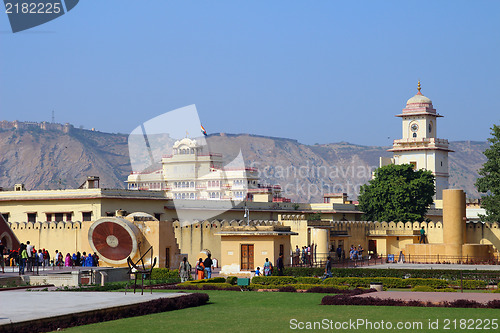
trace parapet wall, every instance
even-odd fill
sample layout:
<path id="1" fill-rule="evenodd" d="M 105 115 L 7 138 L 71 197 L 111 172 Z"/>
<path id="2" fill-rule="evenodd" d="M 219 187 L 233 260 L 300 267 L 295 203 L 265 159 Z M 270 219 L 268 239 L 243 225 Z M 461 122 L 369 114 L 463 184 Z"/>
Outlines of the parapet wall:
<path id="1" fill-rule="evenodd" d="M 42 130 L 53 131 L 61 131 L 65 133 L 69 133 L 74 127 L 74 126 L 68 123 L 62 124 L 58 123 L 42 122 L 41 123 L 35 122 L 10 121 L 9 121 L 4 120 L 0 122 L 0 129 L 8 130 L 11 129 L 27 129 L 38 128 Z"/>

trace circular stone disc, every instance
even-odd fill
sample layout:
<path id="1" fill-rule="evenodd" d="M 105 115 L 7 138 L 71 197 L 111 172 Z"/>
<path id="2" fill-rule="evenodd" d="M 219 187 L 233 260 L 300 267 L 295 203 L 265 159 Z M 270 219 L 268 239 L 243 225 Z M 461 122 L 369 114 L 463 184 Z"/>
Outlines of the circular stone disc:
<path id="1" fill-rule="evenodd" d="M 95 222 L 89 230 L 89 239 L 91 247 L 101 256 L 103 260 L 116 264 L 125 263 L 128 256 L 134 257 L 137 248 L 137 241 L 136 237 L 137 229 L 127 221 L 117 218 L 107 218 Z"/>

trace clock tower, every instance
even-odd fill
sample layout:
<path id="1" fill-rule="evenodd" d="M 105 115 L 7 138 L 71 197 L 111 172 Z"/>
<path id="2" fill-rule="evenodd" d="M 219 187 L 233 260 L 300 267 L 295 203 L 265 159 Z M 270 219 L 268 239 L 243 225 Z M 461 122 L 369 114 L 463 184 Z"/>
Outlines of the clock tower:
<path id="1" fill-rule="evenodd" d="M 396 116 L 402 118 L 402 139 L 394 140 L 392 149 L 388 149 L 394 154 L 390 162 L 381 158 L 381 165 L 391 163 L 398 164 L 412 164 L 416 170 L 423 169 L 431 171 L 435 177 L 436 194 L 434 200 L 442 200 L 442 191 L 448 188 L 448 152 L 450 152 L 448 140 L 437 138 L 437 119 L 441 117 L 436 111 L 433 106 L 432 101 L 421 93 L 420 80 L 418 83 L 418 93 L 407 101 L 406 107 L 402 111 L 402 113 Z"/>

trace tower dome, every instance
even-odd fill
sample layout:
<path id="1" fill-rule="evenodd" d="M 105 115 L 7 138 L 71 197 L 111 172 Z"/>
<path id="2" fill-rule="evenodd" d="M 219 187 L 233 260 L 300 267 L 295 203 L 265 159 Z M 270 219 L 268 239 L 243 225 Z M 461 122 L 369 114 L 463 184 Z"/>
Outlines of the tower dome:
<path id="1" fill-rule="evenodd" d="M 420 81 L 418 81 L 418 93 L 407 101 L 407 107 L 412 105 L 421 104 L 427 104 L 432 105 L 432 101 L 427 97 L 422 94 L 420 90 L 421 90 Z"/>

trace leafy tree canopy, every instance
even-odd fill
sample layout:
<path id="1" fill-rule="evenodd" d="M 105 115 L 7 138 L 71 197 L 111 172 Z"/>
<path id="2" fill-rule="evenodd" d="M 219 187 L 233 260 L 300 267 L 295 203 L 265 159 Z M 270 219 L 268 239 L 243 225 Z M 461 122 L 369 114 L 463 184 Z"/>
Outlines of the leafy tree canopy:
<path id="1" fill-rule="evenodd" d="M 379 168 L 375 171 L 375 177 L 366 184 L 362 186 L 358 197 L 360 209 L 364 212 L 364 219 L 372 221 L 423 221 L 428 208 L 433 202 L 433 198 L 435 191 L 434 177 L 431 172 L 423 169 L 414 172 L 412 164 L 405 164 L 401 165 L 390 165 Z"/>
<path id="2" fill-rule="evenodd" d="M 493 222 L 500 221 L 500 126 L 494 124 L 491 130 L 492 137 L 488 139 L 490 146 L 483 154 L 487 157 L 487 161 L 483 165 L 482 169 L 478 172 L 481 177 L 477 179 L 475 184 L 479 192 L 488 194 L 481 199 L 481 205 L 486 211 L 486 215 L 479 215 L 483 220 Z"/>

